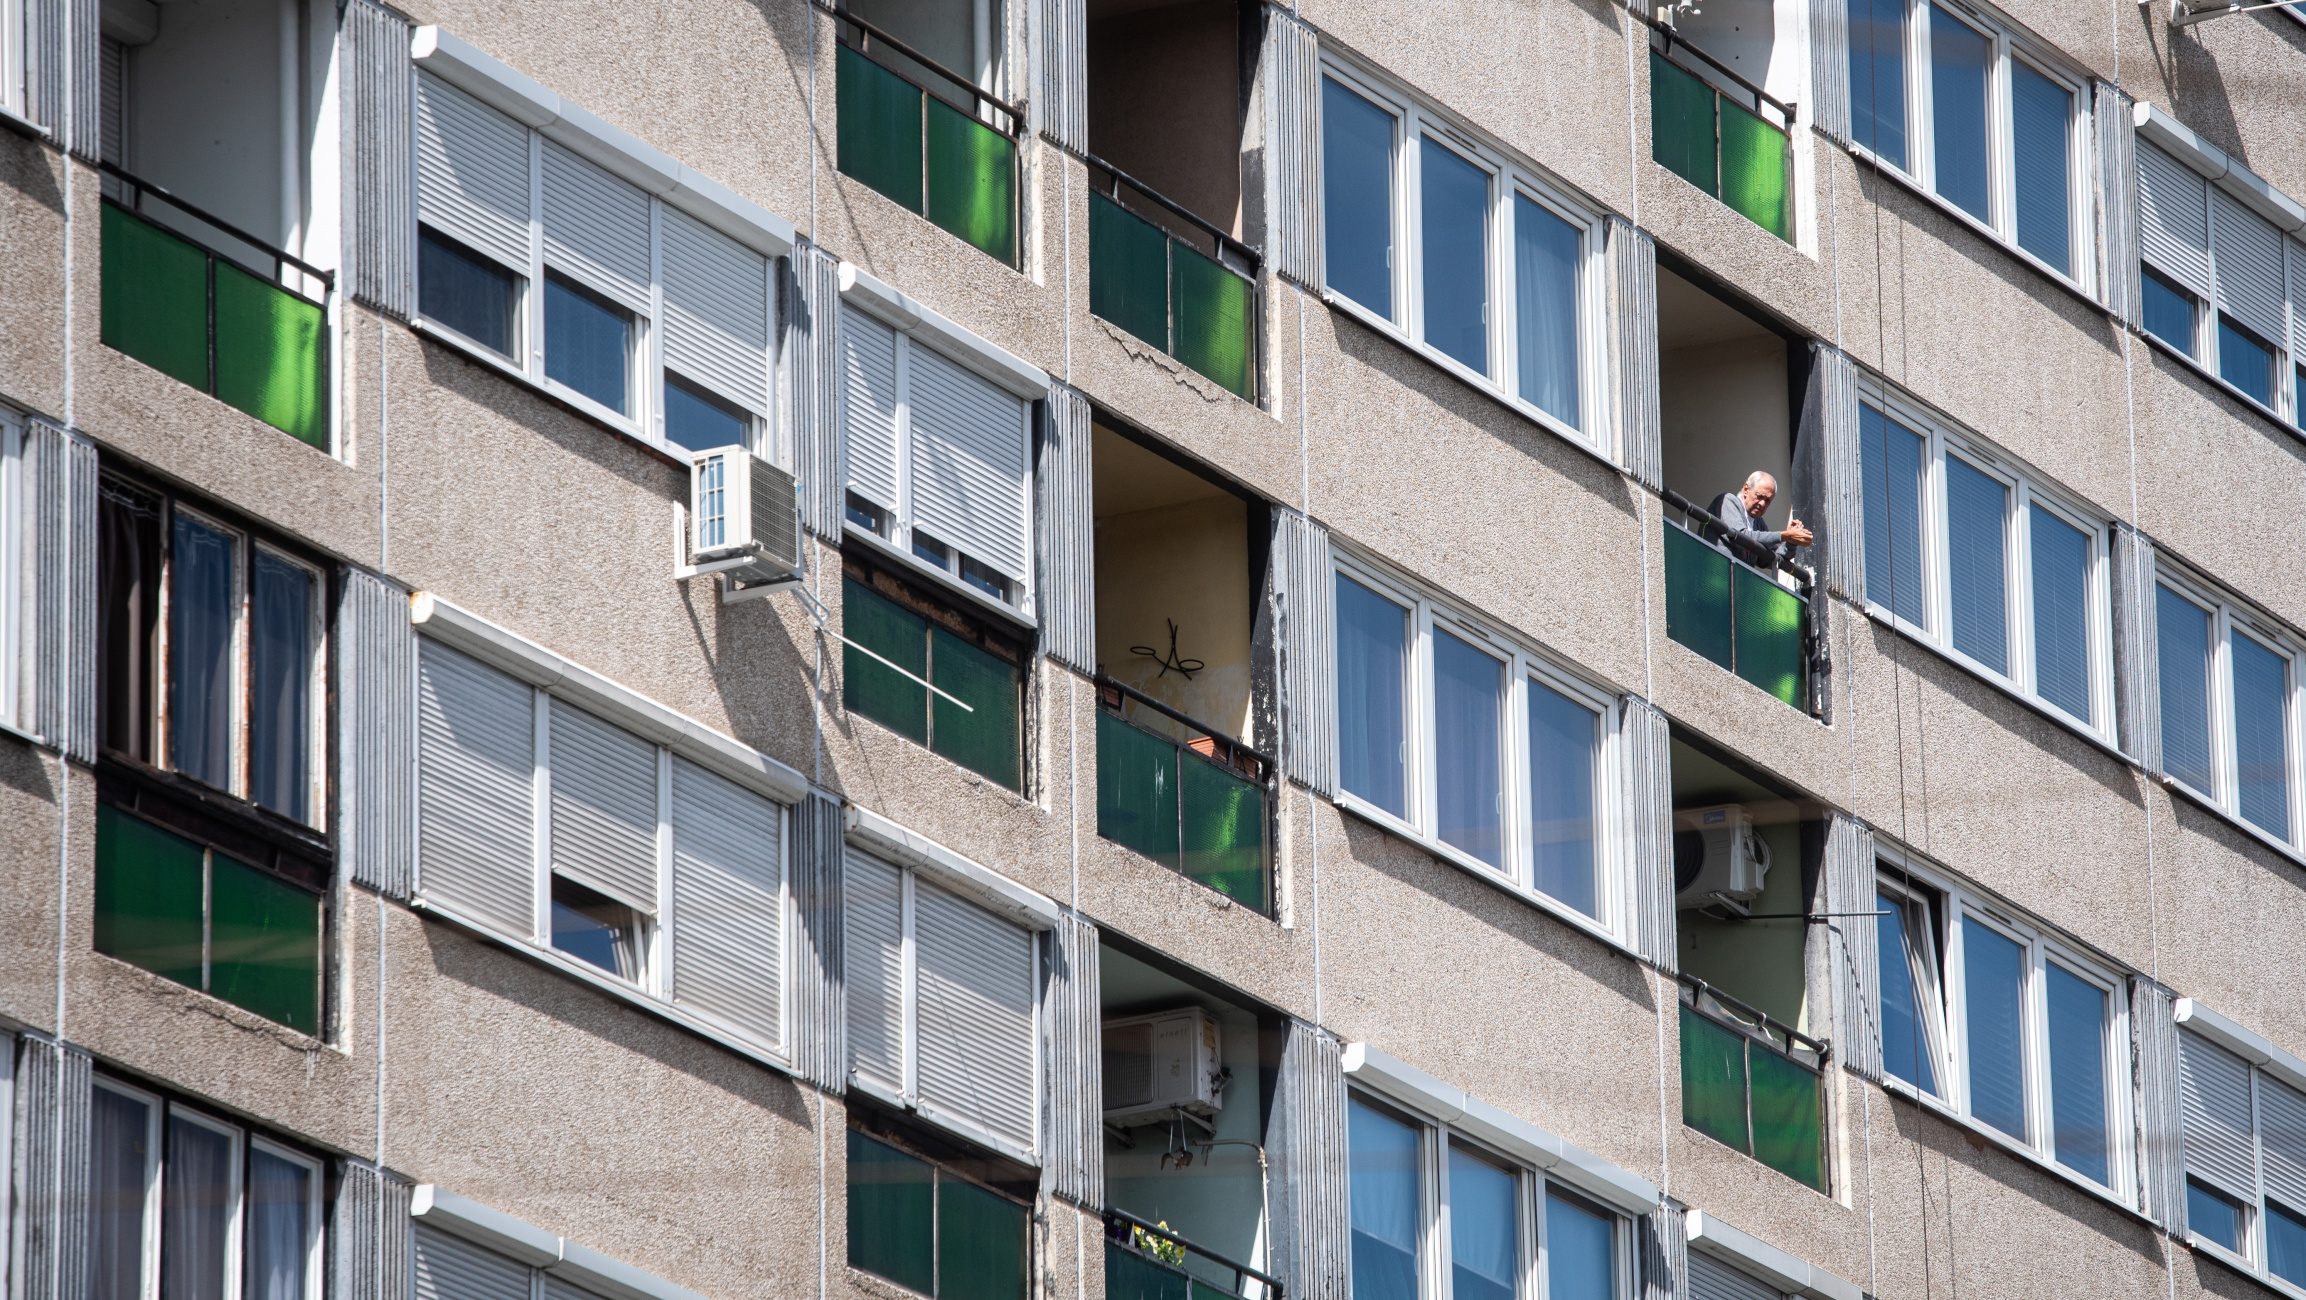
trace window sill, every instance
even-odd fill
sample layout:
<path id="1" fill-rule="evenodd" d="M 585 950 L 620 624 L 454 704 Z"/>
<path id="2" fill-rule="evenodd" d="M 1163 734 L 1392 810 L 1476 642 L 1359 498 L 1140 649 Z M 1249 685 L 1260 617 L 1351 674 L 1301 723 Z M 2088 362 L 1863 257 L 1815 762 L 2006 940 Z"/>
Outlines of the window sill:
<path id="1" fill-rule="evenodd" d="M 2210 384 L 2214 389 L 2238 402 L 2249 413 L 2269 421 L 2281 432 L 2292 438 L 2306 438 L 2306 431 L 2292 424 L 2278 412 L 2253 398 L 2211 370 L 2202 362 L 2141 327 L 2134 332 L 2153 349 L 2176 361 Z M 2291 362 L 2294 367 L 2298 360 L 2292 357 Z"/>
<path id="2" fill-rule="evenodd" d="M 1956 221 L 2085 304 L 2095 313 L 2107 314 L 2108 310 L 2091 289 L 2069 274 L 2056 269 L 1970 213 L 1926 187 L 1901 168 L 1884 160 L 1868 148 L 1852 140 L 1846 146 L 1853 157 Z"/>
<path id="3" fill-rule="evenodd" d="M 2053 723 L 2126 766 L 2137 767 L 2136 761 L 2121 750 L 2115 740 L 2052 705 L 2020 690 L 2008 679 L 1934 639 L 1910 623 L 1869 600 L 1861 607 L 1865 616 L 1907 642 L 1966 672 L 2022 706 Z"/>
<path id="4" fill-rule="evenodd" d="M 649 441 L 637 423 L 551 380 L 540 380 L 501 356 L 457 332 L 415 316 L 410 322 L 410 328 L 421 336 L 444 345 L 493 370 L 525 388 L 578 415 L 628 439 L 685 471 L 688 465 L 681 456 Z"/>
<path id="5" fill-rule="evenodd" d="M 1938 1099 L 1922 1092 L 1907 1082 L 1885 1074 L 1880 1085 L 1892 1096 L 1901 1098 L 1983 1140 L 2120 1212 L 2137 1223 L 2159 1231 L 2160 1225 L 2134 1205 L 2110 1189 L 2059 1164 L 2030 1147 L 1989 1126 L 1956 1111 Z"/>
<path id="6" fill-rule="evenodd" d="M 0 106 L 0 128 L 45 143 L 54 144 L 57 140 L 52 132 L 12 109 L 5 106 Z"/>
<path id="7" fill-rule="evenodd" d="M 2278 853 L 2294 865 L 2306 868 L 2306 854 L 2287 842 L 2279 839 L 2229 810 L 2183 781 L 2167 773 L 2154 773 L 2155 779 L 2169 792 L 2216 816 L 2232 827 Z"/>
<path id="8" fill-rule="evenodd" d="M 843 533 L 845 538 L 854 540 L 873 549 L 880 557 L 904 566 L 904 572 L 936 583 L 943 594 L 960 598 L 981 612 L 997 617 L 1015 629 L 1030 633 L 1037 630 L 1037 621 L 1031 613 L 1005 604 L 963 582 L 948 571 L 935 568 L 876 534 L 844 518 Z"/>
<path id="9" fill-rule="evenodd" d="M 2277 1277 L 2240 1254 L 2189 1231 L 2184 1238 L 2184 1243 L 2198 1256 L 2207 1258 L 2291 1300 L 2306 1300 L 2306 1289 Z"/>

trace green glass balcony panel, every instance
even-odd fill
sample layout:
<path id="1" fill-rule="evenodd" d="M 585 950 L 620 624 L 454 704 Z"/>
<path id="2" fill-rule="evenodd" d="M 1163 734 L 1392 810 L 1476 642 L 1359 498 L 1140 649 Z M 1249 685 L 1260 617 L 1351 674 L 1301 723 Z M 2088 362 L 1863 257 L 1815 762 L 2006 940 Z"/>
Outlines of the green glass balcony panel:
<path id="1" fill-rule="evenodd" d="M 1106 1251 L 1106 1300 L 1196 1300 L 1189 1293 L 1190 1280 L 1186 1275 L 1118 1242 L 1108 1240 Z"/>
<path id="2" fill-rule="evenodd" d="M 1711 195 L 1719 196 L 1715 107 L 1718 96 L 1703 80 L 1652 51 L 1650 56 L 1653 160 Z"/>
<path id="3" fill-rule="evenodd" d="M 1731 608 L 1733 563 L 1725 553 L 1670 523 L 1664 527 L 1663 555 L 1665 572 L 1667 632 L 1670 638 L 1726 669 L 1733 667 Z"/>
<path id="4" fill-rule="evenodd" d="M 1092 192 L 1090 202 L 1091 307 L 1094 314 L 1163 351 L 1170 352 L 1168 325 L 1168 236 L 1154 224 L 1126 210 L 1106 195 Z"/>
<path id="5" fill-rule="evenodd" d="M 1799 1063 L 1766 1048 L 1755 1045 L 1751 1053 L 1753 1155 L 1763 1163 L 1814 1188 L 1824 1189 L 1822 1127 L 1819 1076 Z"/>
<path id="6" fill-rule="evenodd" d="M 884 725 L 918 743 L 927 744 L 927 690 L 850 645 L 844 645 L 843 699 L 845 708 Z M 852 579 L 843 581 L 843 635 L 919 677 L 927 678 L 927 621 Z"/>
<path id="7" fill-rule="evenodd" d="M 1178 756 L 1182 813 L 1182 873 L 1252 909 L 1264 909 L 1266 816 L 1263 790 L 1254 783 L 1189 750 Z"/>
<path id="8" fill-rule="evenodd" d="M 1735 628 L 1735 662 L 1738 675 L 1790 705 L 1803 706 L 1802 599 L 1768 577 L 1746 567 L 1733 565 Z"/>
<path id="9" fill-rule="evenodd" d="M 936 1184 L 938 1300 L 1024 1300 L 1028 1275 L 1027 1211 L 1025 1207 L 980 1186 L 949 1176 L 941 1176 Z"/>
<path id="10" fill-rule="evenodd" d="M 204 987 L 203 848 L 107 804 L 98 805 L 93 927 L 94 949 L 195 989 Z"/>
<path id="11" fill-rule="evenodd" d="M 1781 239 L 1790 239 L 1787 152 L 1787 134 L 1740 105 L 1724 98 L 1719 104 L 1721 187 L 1719 197 L 1729 206 Z"/>
<path id="12" fill-rule="evenodd" d="M 942 101 L 931 97 L 926 102 L 926 216 L 937 225 L 987 253 L 1013 265 L 1016 260 L 1017 212 L 1017 145 L 1011 138 Z"/>
<path id="13" fill-rule="evenodd" d="M 1022 678 L 1019 668 L 941 628 L 930 628 L 931 683 L 972 707 L 966 711 L 942 696 L 931 696 L 931 750 L 1010 789 L 1021 789 L 1021 742 L 1019 723 Z"/>
<path id="14" fill-rule="evenodd" d="M 104 344 L 202 391 L 210 390 L 208 254 L 195 245 L 148 222 L 117 205 L 105 203 L 101 221 L 101 338 Z"/>
<path id="15" fill-rule="evenodd" d="M 1171 252 L 1175 315 L 1173 355 L 1180 361 L 1245 399 L 1253 399 L 1256 376 L 1254 284 L 1195 250 L 1178 243 Z"/>
<path id="16" fill-rule="evenodd" d="M 321 910 L 319 897 L 289 882 L 220 854 L 212 854 L 210 889 L 210 991 L 217 997 L 305 1034 L 318 1034 L 320 1013 Z"/>
<path id="17" fill-rule="evenodd" d="M 847 1139 L 847 1239 L 849 1264 L 923 1294 L 931 1293 L 935 1280 L 935 1212 L 932 1167 L 919 1159 L 852 1129 Z"/>
<path id="18" fill-rule="evenodd" d="M 1174 742 L 1136 727 L 1115 714 L 1100 710 L 1097 723 L 1099 834 L 1173 868 L 1179 861 L 1177 754 Z"/>
<path id="19" fill-rule="evenodd" d="M 846 45 L 839 47 L 836 66 L 837 164 L 841 172 L 862 182 L 915 213 L 923 212 L 923 91 Z"/>
<path id="20" fill-rule="evenodd" d="M 1188 1300 L 1238 1300 L 1238 1294 L 1232 1289 L 1210 1285 L 1197 1279 L 1191 1281 Z"/>
<path id="21" fill-rule="evenodd" d="M 216 397 L 313 446 L 325 448 L 328 440 L 325 399 L 325 315 L 321 307 L 221 260 L 215 267 Z"/>
<path id="22" fill-rule="evenodd" d="M 1744 1037 L 1683 1005 L 1680 1009 L 1681 1076 L 1684 1120 L 1688 1126 L 1742 1152 L 1751 1152 L 1747 1117 Z"/>

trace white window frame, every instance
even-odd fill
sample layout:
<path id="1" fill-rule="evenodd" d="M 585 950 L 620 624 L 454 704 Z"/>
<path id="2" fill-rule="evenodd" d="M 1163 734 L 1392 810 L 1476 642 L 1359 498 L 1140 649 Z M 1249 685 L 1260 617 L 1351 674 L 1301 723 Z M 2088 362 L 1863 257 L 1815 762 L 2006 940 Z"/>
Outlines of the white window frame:
<path id="1" fill-rule="evenodd" d="M 1909 944 L 1926 944 L 1926 960 L 1918 960 L 1922 953 L 1909 952 L 1909 972 L 1923 1029 L 1923 1054 L 1927 1057 L 1937 1086 L 1932 1089 L 1915 1089 L 1944 1100 L 1951 1086 L 1945 974 L 1939 965 L 1943 949 L 1945 900 L 1943 891 L 1916 884 L 1909 867 L 1893 857 L 1894 872 L 1876 872 L 1877 895 L 1893 895 L 1903 912 L 1903 926 Z"/>
<path id="2" fill-rule="evenodd" d="M 253 617 L 254 562 L 262 554 L 302 571 L 310 579 L 312 596 L 307 632 L 311 652 L 307 686 L 312 713 L 306 726 L 307 804 L 313 815 L 306 822 L 318 826 L 327 793 L 326 669 L 328 661 L 327 631 L 330 594 L 327 573 L 318 566 L 250 534 L 247 577 L 240 616 L 244 631 L 241 635 L 245 689 L 253 691 Z M 253 744 L 242 757 L 239 774 L 244 790 L 253 790 Z"/>
<path id="3" fill-rule="evenodd" d="M 2013 24 L 1966 0 L 1900 0 L 1905 4 L 1904 57 L 1907 165 L 1901 167 L 1853 140 L 1850 147 L 1877 167 L 1908 182 L 1951 215 L 1987 235 L 2032 266 L 2088 296 L 2095 292 L 2097 274 L 2092 89 L 2088 79 L 2061 69 L 2048 50 L 2016 32 Z M 2074 111 L 2068 126 L 2068 239 L 2075 266 L 2070 270 L 2056 268 L 2019 244 L 2016 229 L 2012 59 L 2023 63 L 2073 93 Z M 1988 39 L 1992 48 L 1987 79 L 1988 219 L 1982 220 L 1938 193 L 1935 172 L 1935 126 L 1929 14 L 1934 5 Z"/>
<path id="4" fill-rule="evenodd" d="M 25 657 L 23 568 L 25 535 L 32 523 L 25 510 L 24 461 L 26 439 L 24 422 L 16 412 L 0 406 L 0 721 L 23 732 L 30 730 L 23 685 Z M 0 21 L 5 21 L 14 0 L 0 0 Z"/>
<path id="5" fill-rule="evenodd" d="M 142 1300 L 157 1300 L 161 1230 L 161 1173 L 165 1134 L 165 1123 L 170 1107 L 159 1095 L 99 1074 L 92 1083 L 95 1088 L 128 1098 L 144 1106 L 146 1110 L 146 1153 L 143 1172 L 144 1186 L 141 1222 L 143 1231 L 138 1293 Z"/>
<path id="6" fill-rule="evenodd" d="M 1426 594 L 1419 588 L 1339 549 L 1330 580 L 1343 576 L 1406 608 L 1410 627 L 1404 698 L 1404 804 L 1409 816 L 1400 817 L 1339 786 L 1336 802 L 1417 843 L 1438 856 L 1618 944 L 1631 908 L 1620 895 L 1625 886 L 1619 847 L 1622 744 L 1619 703 L 1615 694 L 1575 677 L 1549 659 Z M 1501 705 L 1501 865 L 1493 866 L 1440 839 L 1438 829 L 1435 720 L 1433 702 L 1433 634 L 1438 628 L 1499 659 L 1507 685 Z M 1533 820 L 1529 786 L 1528 688 L 1535 681 L 1597 712 L 1593 824 L 1596 915 L 1590 916 L 1536 889 L 1532 878 Z M 1334 743 L 1343 745 L 1341 728 Z"/>
<path id="7" fill-rule="evenodd" d="M 25 45 L 25 17 L 22 0 L 0 0 L 0 115 L 23 120 L 26 114 L 28 69 Z"/>
<path id="8" fill-rule="evenodd" d="M 2264 617 L 2167 559 L 2158 557 L 2153 582 L 2207 610 L 2212 623 L 2209 672 L 2210 756 L 2214 789 L 2205 791 L 2173 775 L 2172 784 L 2194 794 L 2252 834 L 2296 853 L 2306 841 L 2301 813 L 2306 807 L 2306 759 L 2299 750 L 2306 733 L 2306 669 L 2301 669 L 2306 643 L 2269 618 Z M 2234 697 L 2232 638 L 2237 632 L 2248 636 L 2283 658 L 2287 663 L 2284 722 L 2288 839 L 2283 839 L 2244 817 L 2240 806 L 2237 712 Z M 2153 704 L 2158 718 L 2161 705 L 2158 692 Z M 2158 593 L 2153 616 L 2158 618 Z"/>
<path id="9" fill-rule="evenodd" d="M 2272 1273 L 2266 1224 L 2271 1205 L 2280 1205 L 2294 1217 L 2306 1216 L 2306 1208 L 2273 1195 L 2264 1178 L 2262 1155 L 2252 1188 L 2242 1192 L 2215 1178 L 2197 1174 L 2184 1157 L 2181 1143 L 2180 1175 L 2182 1195 L 2195 1183 L 2237 1207 L 2239 1250 L 2230 1249 L 2189 1227 L 2187 1242 L 2243 1269 L 2283 1294 L 2306 1294 L 2306 1285 L 2290 1281 Z M 2250 1092 L 2250 1135 L 2255 1151 L 2263 1152 L 2266 1123 L 2261 1097 L 2268 1079 L 2296 1091 L 2306 1093 L 2306 1079 L 2297 1075 L 2298 1058 L 2189 999 L 2179 999 L 2177 1032 L 2237 1058 L 2247 1072 Z"/>
<path id="10" fill-rule="evenodd" d="M 1392 316 L 1383 316 L 1327 285 L 1325 248 L 1322 299 L 1397 339 L 1421 355 L 1567 439 L 1608 459 L 1615 451 L 1610 415 L 1603 212 L 1573 196 L 1568 189 L 1424 100 L 1332 50 L 1323 49 L 1319 73 L 1393 114 L 1392 172 Z M 1423 320 L 1421 141 L 1432 138 L 1489 175 L 1489 208 L 1485 225 L 1487 373 L 1476 371 L 1424 340 Z M 1520 396 L 1517 299 L 1514 268 L 1513 216 L 1515 199 L 1522 196 L 1581 230 L 1576 303 L 1579 413 L 1572 425 Z"/>
<path id="11" fill-rule="evenodd" d="M 248 637 L 247 612 L 251 537 L 246 529 L 224 522 L 220 517 L 180 501 L 171 493 L 159 493 L 167 509 L 162 524 L 161 588 L 157 605 L 158 681 L 154 689 L 154 766 L 177 773 L 172 747 L 177 723 L 169 701 L 173 691 L 173 612 L 176 601 L 177 572 L 176 523 L 180 515 L 231 539 L 233 550 L 230 607 L 232 644 L 228 652 L 231 677 L 227 692 L 228 794 L 245 800 L 247 788 Z"/>
<path id="12" fill-rule="evenodd" d="M 305 1208 L 307 1228 L 304 1245 L 305 1261 L 304 1295 L 312 1300 L 324 1300 L 323 1257 L 322 1246 L 326 1232 L 323 1216 L 326 1169 L 323 1163 L 316 1158 L 251 1132 L 248 1136 L 247 1148 L 250 1155 L 258 1152 L 304 1169 L 309 1175 Z"/>
<path id="13" fill-rule="evenodd" d="M 1869 377 L 1860 379 L 1859 401 L 1924 439 L 1918 525 L 1922 553 L 1923 621 L 1918 624 L 1892 609 L 1870 586 L 1865 600 L 1867 612 L 1931 646 L 1973 672 L 2003 686 L 2054 717 L 2107 744 L 2114 744 L 2116 699 L 2111 598 L 2111 525 L 2017 466 L 2009 458 L 1939 416 Z M 1956 647 L 1953 638 L 1946 459 L 1950 456 L 1999 481 L 2011 492 L 2003 523 L 2006 671 L 1978 661 Z M 2077 717 L 2038 693 L 2030 509 L 2037 505 L 2091 539 L 2086 595 L 2090 718 Z M 1868 504 L 1861 484 L 1860 527 Z"/>

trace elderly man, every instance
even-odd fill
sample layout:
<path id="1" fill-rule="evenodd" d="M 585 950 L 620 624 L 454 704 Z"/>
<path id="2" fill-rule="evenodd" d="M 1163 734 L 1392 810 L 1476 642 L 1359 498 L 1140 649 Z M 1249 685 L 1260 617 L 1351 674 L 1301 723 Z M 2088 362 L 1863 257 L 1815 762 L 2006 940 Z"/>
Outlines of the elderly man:
<path id="1" fill-rule="evenodd" d="M 1793 558 L 1794 549 L 1813 542 L 1813 533 L 1797 518 L 1791 518 L 1783 531 L 1768 531 L 1763 518 L 1776 497 L 1777 485 L 1772 475 L 1758 470 L 1749 475 L 1739 492 L 1724 492 L 1711 503 L 1710 514 L 1733 539 L 1733 547 L 1750 558 L 1771 566 Z"/>

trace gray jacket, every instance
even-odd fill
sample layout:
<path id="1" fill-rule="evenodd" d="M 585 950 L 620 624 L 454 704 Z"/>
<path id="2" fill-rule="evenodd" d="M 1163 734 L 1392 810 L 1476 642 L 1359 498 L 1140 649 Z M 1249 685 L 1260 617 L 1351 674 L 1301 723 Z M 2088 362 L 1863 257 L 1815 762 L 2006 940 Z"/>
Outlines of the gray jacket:
<path id="1" fill-rule="evenodd" d="M 1711 502 L 1710 514 L 1733 539 L 1732 548 L 1748 561 L 1771 566 L 1794 557 L 1797 545 L 1785 540 L 1781 532 L 1762 528 L 1748 512 L 1739 492 L 1724 492 Z"/>

